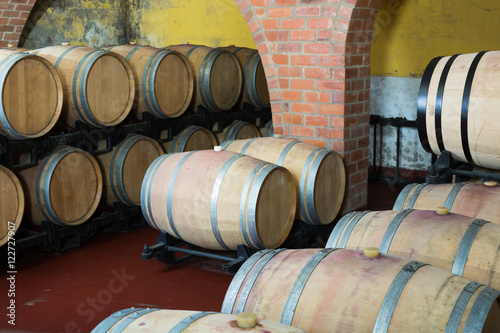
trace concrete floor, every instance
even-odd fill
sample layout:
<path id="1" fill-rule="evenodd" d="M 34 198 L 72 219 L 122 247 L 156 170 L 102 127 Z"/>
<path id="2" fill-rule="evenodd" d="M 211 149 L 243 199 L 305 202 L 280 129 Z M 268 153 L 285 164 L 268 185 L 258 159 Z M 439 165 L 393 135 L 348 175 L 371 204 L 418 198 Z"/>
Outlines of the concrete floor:
<path id="1" fill-rule="evenodd" d="M 145 244 L 153 245 L 159 233 L 151 228 L 145 227 L 129 233 L 122 234 L 117 232 L 101 233 L 76 250 L 60 255 L 30 251 L 25 252 L 22 258 L 17 258 L 17 272 L 15 279 L 16 325 L 12 326 L 7 323 L 8 318 L 4 315 L 0 320 L 0 332 L 89 332 L 104 319 L 114 312 L 131 307 L 156 307 L 168 309 L 219 311 L 226 291 L 234 275 L 222 270 L 220 261 L 198 258 L 191 259 L 177 266 L 169 267 L 156 260 L 141 260 L 141 254 Z M 400 189 L 377 183 L 369 183 L 368 209 L 375 210 L 391 209 Z M 0 281 L 1 301 L 0 307 L 6 309 L 10 298 L 6 295 L 9 289 L 8 276 L 4 275 Z"/>

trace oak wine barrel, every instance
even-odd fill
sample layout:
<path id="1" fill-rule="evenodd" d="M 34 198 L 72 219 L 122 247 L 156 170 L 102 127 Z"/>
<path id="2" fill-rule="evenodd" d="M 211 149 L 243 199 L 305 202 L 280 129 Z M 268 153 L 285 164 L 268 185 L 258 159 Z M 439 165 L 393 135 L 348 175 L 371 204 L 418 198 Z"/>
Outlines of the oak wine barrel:
<path id="1" fill-rule="evenodd" d="M 0 165 L 0 246 L 6 245 L 10 237 L 14 238 L 15 233 L 18 229 L 21 223 L 23 217 L 25 205 L 25 199 L 23 190 L 20 182 L 16 175 L 12 171 L 5 167 Z"/>
<path id="2" fill-rule="evenodd" d="M 265 126 L 260 129 L 261 136 L 264 137 L 274 137 L 274 133 L 273 122 L 271 121 L 269 121 Z"/>
<path id="3" fill-rule="evenodd" d="M 39 161 L 38 166 L 19 171 L 19 176 L 26 195 L 26 217 L 36 224 L 41 224 L 41 222 L 47 220 L 59 225 L 78 225 L 88 220 L 96 210 L 102 195 L 102 175 L 98 163 L 92 155 L 83 150 L 68 146 L 60 146 L 50 155 Z"/>
<path id="4" fill-rule="evenodd" d="M 221 312 L 226 313 L 255 312 L 259 317 L 302 329 L 312 333 L 349 332 L 464 332 L 497 332 L 500 324 L 500 314 L 499 291 L 432 266 L 415 261 L 385 254 L 372 258 L 365 256 L 361 250 L 330 249 L 317 249 L 288 250 L 282 249 L 260 251 L 248 259 L 237 272 L 226 293 Z"/>
<path id="5" fill-rule="evenodd" d="M 337 215 L 341 207 L 345 190 L 345 171 L 343 162 L 340 156 L 335 152 L 325 149 L 290 138 L 256 138 L 249 140 L 241 140 L 229 141 L 221 145 L 223 149 L 247 155 L 285 167 L 291 172 L 296 186 L 298 203 L 296 218 L 313 225 L 322 225 L 331 223 Z"/>
<path id="6" fill-rule="evenodd" d="M 227 332 L 282 333 L 305 333 L 305 331 L 267 320 L 257 319 L 254 314 L 245 314 L 239 315 L 225 314 L 213 312 L 204 312 L 150 308 L 145 309 L 141 308 L 132 308 L 119 311 L 113 314 L 100 323 L 91 333 L 120 332 L 128 333 L 137 332 L 164 333 L 197 332 L 218 332 L 222 333 Z"/>
<path id="7" fill-rule="evenodd" d="M 447 208 L 443 211 L 417 210 L 408 209 L 395 211 L 355 212 L 346 215 L 336 224 L 325 247 L 334 248 L 363 249 L 367 247 L 378 247 L 380 252 L 429 263 L 434 266 L 478 282 L 500 289 L 500 272 L 496 272 L 500 264 L 500 226 L 486 221 L 455 214 L 446 214 Z"/>
<path id="8" fill-rule="evenodd" d="M 175 136 L 173 140 L 167 141 L 161 144 L 166 154 L 167 153 L 180 152 L 184 152 L 196 150 L 203 150 L 212 149 L 218 145 L 218 141 L 215 135 L 209 130 L 205 128 L 198 126 L 190 126 L 186 128 L 176 136 Z"/>
<path id="9" fill-rule="evenodd" d="M 79 120 L 88 125 L 98 128 L 117 125 L 128 116 L 133 105 L 135 90 L 134 77 L 130 66 L 125 59 L 118 54 L 113 52 L 86 47 L 66 45 L 58 45 L 31 51 L 32 53 L 44 58 L 53 64 L 60 76 L 63 84 L 64 102 L 61 120 L 64 126 L 75 127 L 75 122 Z"/>
<path id="10" fill-rule="evenodd" d="M 448 208 L 450 212 L 462 215 L 486 220 L 496 224 L 500 224 L 500 186 L 495 182 L 486 182 L 483 184 L 478 183 L 432 184 L 411 184 L 406 186 L 400 193 L 393 207 L 393 210 L 413 209 L 430 210 L 434 210 L 438 207 L 442 206 Z"/>
<path id="11" fill-rule="evenodd" d="M 141 135 L 131 134 L 111 151 L 103 154 L 95 155 L 103 171 L 103 180 L 104 184 L 102 197 L 106 204 L 113 205 L 113 202 L 117 201 L 130 206 L 135 206 L 140 205 L 140 194 L 142 182 L 147 170 L 151 163 L 163 153 L 163 149 L 155 140 Z"/>
<path id="12" fill-rule="evenodd" d="M 270 102 L 266 76 L 258 50 L 241 47 L 230 46 L 218 48 L 232 53 L 238 59 L 243 75 L 243 87 L 240 99 L 238 104 L 239 109 L 243 109 L 244 103 L 248 103 L 253 109 L 260 109 L 270 107 Z"/>
<path id="13" fill-rule="evenodd" d="M 160 49 L 148 46 L 129 45 L 125 45 L 113 46 L 105 49 L 119 54 L 127 60 L 133 72 L 136 86 L 133 113 L 137 118 L 142 118 L 142 112 L 146 111 L 158 118 L 162 119 L 169 118 L 176 118 L 184 114 L 192 100 L 193 92 L 193 73 L 190 64 L 184 56 L 178 52 L 172 50 Z"/>
<path id="14" fill-rule="evenodd" d="M 161 156 L 152 163 L 147 172 L 142 185 L 141 206 L 144 217 L 153 228 L 165 231 L 171 235 L 187 242 L 207 249 L 224 250 L 235 250 L 240 243 L 255 249 L 272 248 L 278 247 L 288 236 L 294 220 L 296 200 L 294 183 L 291 175 L 286 169 L 251 157 L 224 151 L 203 150 L 184 153 L 178 153 Z"/>
<path id="15" fill-rule="evenodd" d="M 421 84 L 418 99 L 417 121 L 420 140 L 425 150 L 438 155 L 444 150 L 449 151 L 456 160 L 489 168 L 500 169 L 500 148 L 494 143 L 499 141 L 500 125 L 500 118 L 498 114 L 500 103 L 500 51 L 493 51 L 434 58 L 428 65 L 424 73 Z"/>
<path id="16" fill-rule="evenodd" d="M 60 117 L 63 105 L 63 87 L 59 75 L 50 62 L 38 56 L 9 49 L 0 49 L 0 134 L 14 140 L 37 138 L 49 132 L 54 126 Z"/>
<path id="17" fill-rule="evenodd" d="M 218 140 L 221 144 L 227 141 L 249 139 L 259 137 L 261 136 L 260 132 L 255 125 L 239 120 L 236 120 L 223 130 L 223 132 L 216 134 Z"/>
<path id="18" fill-rule="evenodd" d="M 185 55 L 192 67 L 194 76 L 195 84 L 194 100 L 191 108 L 197 112 L 197 105 L 202 105 L 209 110 L 214 112 L 227 111 L 233 108 L 236 104 L 239 98 L 242 87 L 242 73 L 237 58 L 229 52 L 204 46 L 198 45 L 183 44 L 179 45 L 169 46 L 168 49 L 177 51 Z"/>

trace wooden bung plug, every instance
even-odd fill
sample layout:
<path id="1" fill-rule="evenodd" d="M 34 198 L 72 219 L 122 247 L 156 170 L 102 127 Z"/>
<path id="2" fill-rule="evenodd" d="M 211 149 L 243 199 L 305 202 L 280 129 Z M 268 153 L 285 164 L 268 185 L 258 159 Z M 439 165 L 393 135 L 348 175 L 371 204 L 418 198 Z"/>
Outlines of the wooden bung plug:
<path id="1" fill-rule="evenodd" d="M 218 152 L 222 151 L 222 146 L 214 146 L 214 151 Z"/>
<path id="2" fill-rule="evenodd" d="M 440 206 L 442 207 L 437 207 L 436 212 L 439 215 L 448 215 L 449 213 L 449 208 L 445 207 Z"/>
<path id="3" fill-rule="evenodd" d="M 249 312 L 243 312 L 236 315 L 237 322 L 237 326 L 244 329 L 253 328 L 257 325 L 257 316 L 255 313 Z"/>
<path id="4" fill-rule="evenodd" d="M 64 46 L 70 45 L 70 43 L 68 42 L 64 42 L 60 44 Z"/>
<path id="5" fill-rule="evenodd" d="M 486 181 L 485 180 L 484 185 L 491 187 L 496 186 L 499 184 L 495 181 Z"/>
<path id="6" fill-rule="evenodd" d="M 366 247 L 364 250 L 364 255 L 369 258 L 375 258 L 379 257 L 380 252 L 378 247 Z"/>

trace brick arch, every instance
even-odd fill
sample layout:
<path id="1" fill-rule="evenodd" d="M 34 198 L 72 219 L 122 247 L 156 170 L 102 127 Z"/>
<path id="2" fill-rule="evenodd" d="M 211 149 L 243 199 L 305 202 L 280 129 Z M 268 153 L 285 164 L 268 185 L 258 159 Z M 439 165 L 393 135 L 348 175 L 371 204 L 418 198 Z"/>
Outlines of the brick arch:
<path id="1" fill-rule="evenodd" d="M 370 47 L 375 18 L 383 0 L 234 0 L 248 25 L 259 50 L 266 71 L 272 104 L 273 120 L 276 133 L 298 137 L 307 142 L 332 149 L 343 155 L 347 171 L 347 188 L 344 212 L 366 206 L 367 195 L 369 127 Z M 17 45 L 24 29 L 30 30 L 36 22 L 26 22 L 37 0 L 6 0 L 0 8 L 0 46 Z M 37 5 L 42 5 L 52 0 L 40 0 Z"/>

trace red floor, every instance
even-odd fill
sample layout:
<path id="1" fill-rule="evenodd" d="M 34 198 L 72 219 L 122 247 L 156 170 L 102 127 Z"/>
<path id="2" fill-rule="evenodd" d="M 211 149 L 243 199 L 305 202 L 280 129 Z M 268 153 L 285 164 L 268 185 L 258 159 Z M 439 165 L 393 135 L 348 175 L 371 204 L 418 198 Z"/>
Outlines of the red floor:
<path id="1" fill-rule="evenodd" d="M 153 307 L 188 310 L 219 311 L 226 291 L 234 275 L 221 270 L 221 261 L 196 258 L 174 267 L 168 267 L 156 260 L 141 260 L 141 253 L 145 244 L 153 245 L 159 232 L 151 228 L 145 227 L 135 231 L 123 234 L 116 232 L 101 233 L 84 244 L 82 248 L 60 255 L 45 253 L 24 252 L 25 258 L 17 258 L 17 267 L 18 272 L 15 276 L 15 300 L 16 308 L 15 327 L 6 322 L 10 319 L 4 315 L 0 320 L 0 332 L 89 332 L 104 319 L 114 312 L 131 307 Z M 368 209 L 390 209 L 401 189 L 379 184 L 371 183 L 369 189 Z M 3 294 L 0 306 L 5 310 L 9 303 L 7 276 L 3 276 L 0 282 L 0 290 Z"/>

